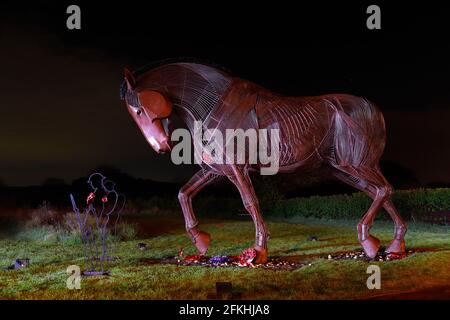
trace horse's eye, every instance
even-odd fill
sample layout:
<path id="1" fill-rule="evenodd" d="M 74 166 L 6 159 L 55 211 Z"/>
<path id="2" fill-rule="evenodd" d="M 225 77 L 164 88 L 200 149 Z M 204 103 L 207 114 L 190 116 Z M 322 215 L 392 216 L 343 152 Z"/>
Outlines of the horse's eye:
<path id="1" fill-rule="evenodd" d="M 141 115 L 142 112 L 141 109 L 138 109 L 136 112 L 137 115 Z"/>

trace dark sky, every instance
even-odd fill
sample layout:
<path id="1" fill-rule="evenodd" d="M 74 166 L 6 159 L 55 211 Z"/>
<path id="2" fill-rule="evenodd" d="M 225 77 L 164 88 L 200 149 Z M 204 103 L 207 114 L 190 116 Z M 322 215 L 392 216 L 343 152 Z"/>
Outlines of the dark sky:
<path id="1" fill-rule="evenodd" d="M 158 59 L 182 56 L 190 56 L 209 59 L 232 70 L 235 74 L 263 85 L 275 91 L 291 95 L 311 95 L 340 92 L 364 96 L 376 102 L 385 114 L 388 137 L 384 160 L 391 160 L 413 170 L 422 183 L 450 182 L 450 45 L 445 8 L 404 3 L 396 7 L 381 3 L 382 30 L 370 31 L 365 26 L 367 4 L 330 5 L 322 2 L 314 6 L 266 6 L 260 3 L 243 7 L 239 2 L 217 2 L 214 8 L 209 2 L 194 5 L 165 2 L 164 7 L 128 1 L 122 3 L 93 6 L 81 1 L 82 30 L 66 30 L 66 8 L 70 3 L 60 3 L 55 6 L 33 4 L 16 7 L 1 4 L 0 55 L 0 179 L 7 185 L 22 185 L 39 184 L 48 177 L 62 178 L 69 182 L 101 164 L 113 165 L 137 177 L 168 181 L 185 181 L 195 170 L 195 166 L 173 166 L 169 156 L 156 155 L 146 143 L 119 98 L 118 91 L 124 65 L 133 68 Z"/>

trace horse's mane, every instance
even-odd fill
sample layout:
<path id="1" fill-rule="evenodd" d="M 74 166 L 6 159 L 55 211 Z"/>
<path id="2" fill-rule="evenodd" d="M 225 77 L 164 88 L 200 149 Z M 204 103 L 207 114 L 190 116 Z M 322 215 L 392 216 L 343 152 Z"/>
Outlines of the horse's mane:
<path id="1" fill-rule="evenodd" d="M 219 70 L 224 72 L 228 74 L 232 74 L 232 71 L 222 65 L 220 65 L 213 61 L 208 59 L 191 57 L 175 57 L 173 58 L 169 58 L 157 60 L 151 62 L 132 71 L 133 75 L 136 77 L 151 70 L 156 68 L 167 64 L 182 63 L 189 63 L 205 65 Z"/>
<path id="2" fill-rule="evenodd" d="M 229 69 L 210 60 L 202 58 L 188 57 L 175 57 L 173 58 L 169 58 L 151 61 L 151 62 L 132 71 L 133 76 L 137 77 L 159 67 L 166 65 L 178 63 L 187 63 L 198 64 L 207 66 L 211 67 L 230 75 L 234 74 Z M 127 87 L 125 81 L 123 80 L 120 86 L 120 99 L 124 101 L 127 90 Z"/>

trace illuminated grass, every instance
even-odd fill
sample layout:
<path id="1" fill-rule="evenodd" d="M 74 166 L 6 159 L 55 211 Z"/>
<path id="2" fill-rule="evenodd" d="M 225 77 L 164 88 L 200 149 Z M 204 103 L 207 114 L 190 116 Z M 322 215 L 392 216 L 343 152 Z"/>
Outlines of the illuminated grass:
<path id="1" fill-rule="evenodd" d="M 0 240 L 0 265 L 6 267 L 16 258 L 30 257 L 31 263 L 29 268 L 21 270 L 0 270 L 0 298 L 5 299 L 205 299 L 213 296 L 216 281 L 232 281 L 234 291 L 243 299 L 345 299 L 366 298 L 376 295 L 441 286 L 450 286 L 450 233 L 448 227 L 411 225 L 407 237 L 407 246 L 413 248 L 431 248 L 435 251 L 414 254 L 402 260 L 374 263 L 381 267 L 382 290 L 368 290 L 366 286 L 368 262 L 348 260 L 327 260 L 326 255 L 348 250 L 360 249 L 356 236 L 356 221 L 297 220 L 288 222 L 268 222 L 272 236 L 269 246 L 271 256 L 293 256 L 300 261 L 310 261 L 312 265 L 293 271 L 279 271 L 255 269 L 228 269 L 166 265 L 150 265 L 139 261 L 143 258 L 162 258 L 176 255 L 180 248 L 184 246 L 186 254 L 195 254 L 194 249 L 179 223 L 173 228 L 164 227 L 166 233 L 154 237 L 118 243 L 114 255 L 120 256 L 120 260 L 111 270 L 112 276 L 101 278 L 83 278 L 80 291 L 66 289 L 66 268 L 73 264 L 83 266 L 82 247 L 76 244 L 63 244 L 18 240 Z M 247 221 L 209 220 L 202 224 L 202 229 L 212 234 L 213 240 L 208 255 L 236 255 L 253 243 L 254 232 L 252 223 Z M 377 222 L 372 232 L 386 245 L 392 239 L 392 225 L 385 222 Z M 138 242 L 146 242 L 148 248 L 145 252 L 137 249 Z M 158 224 L 159 220 L 143 216 L 139 219 L 149 219 L 150 223 Z M 310 235 L 316 235 L 320 241 L 307 241 Z"/>

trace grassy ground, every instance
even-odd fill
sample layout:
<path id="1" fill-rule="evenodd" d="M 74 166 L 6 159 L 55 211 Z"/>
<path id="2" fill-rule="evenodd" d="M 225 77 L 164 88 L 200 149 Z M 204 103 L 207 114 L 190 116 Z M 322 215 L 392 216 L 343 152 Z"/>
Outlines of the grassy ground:
<path id="1" fill-rule="evenodd" d="M 28 257 L 31 261 L 30 268 L 19 270 L 0 270 L 0 298 L 5 299 L 205 299 L 213 297 L 216 281 L 232 281 L 234 293 L 242 299 L 350 299 L 369 298 L 381 295 L 420 290 L 434 291 L 450 287 L 450 233 L 448 227 L 417 225 L 411 224 L 407 237 L 407 246 L 416 249 L 430 249 L 419 253 L 415 253 L 399 261 L 373 262 L 346 260 L 336 261 L 327 259 L 327 255 L 360 248 L 356 239 L 356 221 L 327 221 L 315 220 L 273 221 L 267 222 L 273 238 L 269 241 L 270 255 L 310 262 L 311 265 L 292 271 L 279 271 L 244 268 L 240 269 L 195 267 L 143 263 L 141 258 L 162 258 L 176 255 L 180 248 L 184 246 L 186 254 L 195 254 L 194 249 L 185 235 L 182 218 L 164 218 L 141 215 L 139 219 L 145 235 L 144 239 L 120 242 L 116 245 L 115 254 L 121 258 L 110 270 L 112 276 L 101 278 L 82 278 L 81 290 L 70 290 L 66 288 L 66 268 L 73 264 L 83 266 L 82 247 L 76 244 L 60 244 L 53 242 L 16 240 L 9 236 L 0 240 L 0 266 L 8 266 L 16 257 Z M 212 234 L 213 240 L 208 255 L 236 255 L 253 243 L 254 230 L 251 222 L 231 220 L 202 220 L 202 229 Z M 366 286 L 367 275 L 366 270 L 369 264 L 379 265 L 381 269 L 381 290 L 368 290 Z M 392 225 L 385 222 L 377 222 L 372 232 L 386 244 L 392 239 Z M 137 242 L 145 242 L 149 248 L 145 251 L 137 250 Z M 310 235 L 318 236 L 319 241 L 307 241 Z"/>

